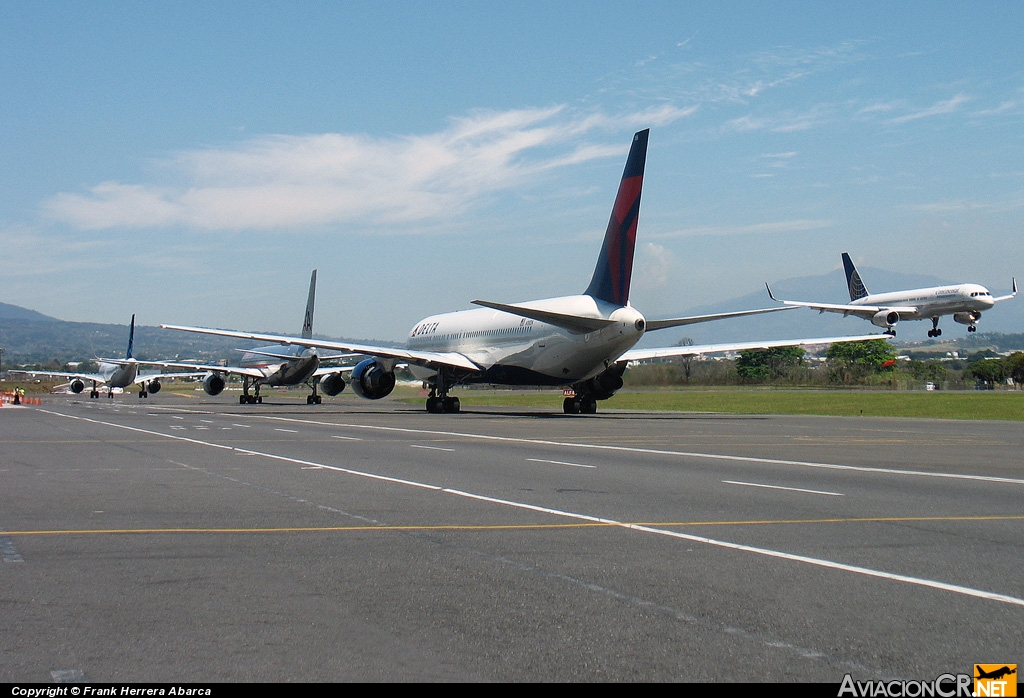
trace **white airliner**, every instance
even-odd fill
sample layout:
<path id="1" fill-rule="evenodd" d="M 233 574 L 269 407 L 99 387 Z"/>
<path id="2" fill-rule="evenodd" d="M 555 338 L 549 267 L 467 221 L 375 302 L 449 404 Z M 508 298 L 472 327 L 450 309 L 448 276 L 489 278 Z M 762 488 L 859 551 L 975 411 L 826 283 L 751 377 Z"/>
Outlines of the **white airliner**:
<path id="1" fill-rule="evenodd" d="M 982 312 L 992 308 L 996 302 L 1011 299 L 1017 294 L 1016 280 L 1012 279 L 1012 294 L 994 298 L 984 286 L 970 283 L 876 294 L 869 293 L 848 253 L 843 252 L 842 257 L 851 301 L 849 305 L 816 303 L 799 301 L 779 301 L 789 307 L 808 307 L 824 312 L 835 312 L 867 319 L 877 326 L 886 328 L 889 334 L 895 337 L 895 325 L 902 320 L 931 319 L 933 326 L 927 333 L 929 337 L 941 337 L 942 331 L 938 327 L 939 318 L 943 315 L 952 315 L 955 322 L 968 326 L 968 332 L 976 332 L 976 322 L 982 317 Z M 777 301 L 770 288 L 766 285 L 769 296 Z"/>
<path id="2" fill-rule="evenodd" d="M 241 375 L 243 382 L 243 392 L 239 399 L 240 404 L 254 404 L 264 402 L 260 392 L 261 386 L 292 386 L 306 383 L 313 391 L 307 398 L 307 404 L 322 404 L 322 398 L 317 392 L 317 381 L 334 396 L 344 389 L 343 369 L 336 367 L 320 367 L 320 361 L 348 357 L 349 354 L 325 356 L 320 356 L 314 345 L 300 345 L 292 342 L 293 346 L 271 345 L 244 350 L 238 366 L 210 365 L 187 361 L 150 361 L 141 363 L 170 368 L 188 368 L 209 371 L 203 382 L 204 391 L 214 397 L 224 391 L 227 374 Z M 311 277 L 301 336 L 302 340 L 311 340 L 317 270 L 313 269 Z M 250 395 L 250 386 L 255 391 Z"/>
<path id="3" fill-rule="evenodd" d="M 160 373 L 138 374 L 139 365 L 148 365 L 148 362 L 140 362 L 133 357 L 133 350 L 135 315 L 133 313 L 130 326 L 127 352 L 124 359 L 99 359 L 98 372 L 93 374 L 87 373 L 44 371 L 14 371 L 30 375 L 64 377 L 72 379 L 69 386 L 73 393 L 81 393 L 85 387 L 84 381 L 93 382 L 89 398 L 94 399 L 99 397 L 99 385 L 107 386 L 107 397 L 112 398 L 114 388 L 127 388 L 134 384 L 140 384 L 139 398 L 147 398 L 149 393 L 157 393 L 161 388 L 160 379 L 178 378 L 204 375 L 200 373 Z"/>
<path id="4" fill-rule="evenodd" d="M 647 349 L 632 349 L 646 331 L 784 309 L 772 308 L 694 317 L 647 321 L 628 301 L 649 129 L 635 134 L 592 280 L 583 295 L 545 299 L 513 305 L 474 300 L 485 308 L 434 315 L 417 323 L 410 332 L 406 350 L 282 336 L 169 325 L 164 328 L 349 352 L 370 356 L 352 369 L 351 382 L 355 393 L 372 400 L 387 396 L 395 387 L 395 366 L 402 362 L 431 389 L 425 405 L 429 412 L 460 412 L 459 399 L 448 392 L 458 385 L 481 384 L 571 388 L 572 395 L 564 399 L 563 410 L 569 413 L 596 413 L 597 401 L 611 397 L 623 385 L 622 376 L 628 361 L 784 346 L 878 339 L 878 335 L 851 337 L 787 340 Z M 321 384 L 321 388 L 331 396 L 333 389 Z"/>

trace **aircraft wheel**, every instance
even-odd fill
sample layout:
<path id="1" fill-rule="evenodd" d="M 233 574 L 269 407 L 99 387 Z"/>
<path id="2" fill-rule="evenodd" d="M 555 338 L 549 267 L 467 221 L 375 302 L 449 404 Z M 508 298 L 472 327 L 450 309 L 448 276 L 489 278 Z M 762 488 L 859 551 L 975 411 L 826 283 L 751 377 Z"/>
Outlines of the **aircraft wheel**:
<path id="1" fill-rule="evenodd" d="M 456 414 L 460 412 L 461 406 L 458 398 L 444 398 L 443 403 L 443 411 L 447 413 Z"/>
<path id="2" fill-rule="evenodd" d="M 967 331 L 971 333 L 976 332 L 976 326 L 969 326 Z"/>
<path id="3" fill-rule="evenodd" d="M 581 402 L 576 398 L 565 398 L 563 402 L 563 410 L 565 414 L 579 414 L 581 410 Z"/>
<path id="4" fill-rule="evenodd" d="M 263 403 L 263 399 L 262 396 L 260 396 L 255 399 L 256 403 L 261 404 Z"/>
<path id="5" fill-rule="evenodd" d="M 322 404 L 322 396 L 316 396 L 315 399 L 315 404 L 320 405 L 318 404 Z"/>
<path id="6" fill-rule="evenodd" d="M 597 410 L 597 400 L 590 398 L 581 401 L 581 413 L 586 414 L 596 414 Z"/>
<path id="7" fill-rule="evenodd" d="M 310 395 L 306 397 L 307 405 L 309 405 L 313 404 L 313 397 L 314 396 Z"/>

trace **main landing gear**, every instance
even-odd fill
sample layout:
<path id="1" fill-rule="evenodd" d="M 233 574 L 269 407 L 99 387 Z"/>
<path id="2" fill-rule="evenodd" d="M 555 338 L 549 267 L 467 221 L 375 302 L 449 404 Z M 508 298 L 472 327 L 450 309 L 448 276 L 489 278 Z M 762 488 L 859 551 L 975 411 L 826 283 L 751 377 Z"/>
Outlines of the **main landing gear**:
<path id="1" fill-rule="evenodd" d="M 448 396 L 449 385 L 443 372 L 439 371 L 436 376 L 436 382 L 431 385 L 430 393 L 426 401 L 426 410 L 431 413 L 436 414 L 447 413 L 452 414 L 456 414 L 460 412 L 461 406 L 459 398 Z"/>
<path id="2" fill-rule="evenodd" d="M 927 333 L 930 338 L 937 337 L 941 336 L 942 332 L 938 327 L 939 317 L 932 317 L 933 328 L 927 332 Z M 974 331 L 974 328 L 969 328 L 968 331 Z"/>
<path id="3" fill-rule="evenodd" d="M 305 383 L 312 388 L 312 395 L 306 397 L 307 405 L 318 404 L 316 405 L 322 404 L 322 396 L 317 394 L 317 382 L 315 378 Z"/>
<path id="4" fill-rule="evenodd" d="M 239 398 L 239 404 L 262 404 L 263 400 L 260 394 L 260 381 L 252 380 L 247 376 L 243 376 L 243 393 Z M 254 386 L 254 395 L 250 395 L 249 392 L 250 385 Z"/>
<path id="5" fill-rule="evenodd" d="M 595 414 L 597 411 L 597 403 L 596 399 L 585 396 L 577 396 L 573 397 L 566 397 L 563 401 L 563 412 L 566 414 Z"/>

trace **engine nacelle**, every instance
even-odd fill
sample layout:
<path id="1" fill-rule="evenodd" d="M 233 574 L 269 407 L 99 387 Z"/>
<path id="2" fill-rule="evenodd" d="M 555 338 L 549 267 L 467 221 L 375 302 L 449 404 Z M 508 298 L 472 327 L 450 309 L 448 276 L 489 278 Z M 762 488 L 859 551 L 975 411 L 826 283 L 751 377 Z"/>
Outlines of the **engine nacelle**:
<path id="1" fill-rule="evenodd" d="M 954 313 L 953 318 L 956 323 L 967 325 L 974 325 L 981 317 L 981 313 L 977 311 L 971 312 L 962 312 Z"/>
<path id="2" fill-rule="evenodd" d="M 383 398 L 390 394 L 396 385 L 396 377 L 393 370 L 389 370 L 376 359 L 366 359 L 360 363 L 353 369 L 350 380 L 353 390 L 361 397 L 374 400 Z"/>
<path id="3" fill-rule="evenodd" d="M 577 395 L 587 395 L 596 400 L 602 400 L 610 398 L 616 391 L 622 388 L 623 384 L 622 376 L 625 369 L 625 363 L 615 364 L 600 374 L 579 384 L 573 386 Z"/>
<path id="4" fill-rule="evenodd" d="M 150 393 L 157 394 L 161 389 L 161 383 L 156 378 L 148 383 L 147 390 Z"/>
<path id="5" fill-rule="evenodd" d="M 74 379 L 71 383 L 69 387 L 72 392 L 76 394 L 81 393 L 84 389 L 84 382 L 78 379 Z"/>
<path id="6" fill-rule="evenodd" d="M 319 385 L 322 392 L 329 396 L 336 396 L 345 390 L 346 384 L 341 373 L 339 372 L 325 375 L 320 378 Z"/>
<path id="7" fill-rule="evenodd" d="M 886 311 L 882 310 L 875 314 L 872 318 L 872 322 L 875 326 L 890 328 L 897 324 L 900 319 L 898 312 L 894 311 Z"/>
<path id="8" fill-rule="evenodd" d="M 219 395 L 225 388 L 226 382 L 223 376 L 214 373 L 209 375 L 204 379 L 202 384 L 204 390 L 208 395 L 213 396 Z"/>

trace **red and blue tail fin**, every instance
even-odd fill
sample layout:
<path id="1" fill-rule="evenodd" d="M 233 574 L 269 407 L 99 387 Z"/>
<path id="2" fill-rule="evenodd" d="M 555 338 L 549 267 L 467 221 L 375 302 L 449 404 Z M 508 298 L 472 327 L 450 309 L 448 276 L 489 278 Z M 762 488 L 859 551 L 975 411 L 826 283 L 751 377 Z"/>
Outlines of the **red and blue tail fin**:
<path id="1" fill-rule="evenodd" d="M 623 306 L 628 302 L 643 178 L 648 142 L 649 128 L 635 133 L 608 225 L 602 248 L 593 277 L 585 294 L 597 299 Z"/>

